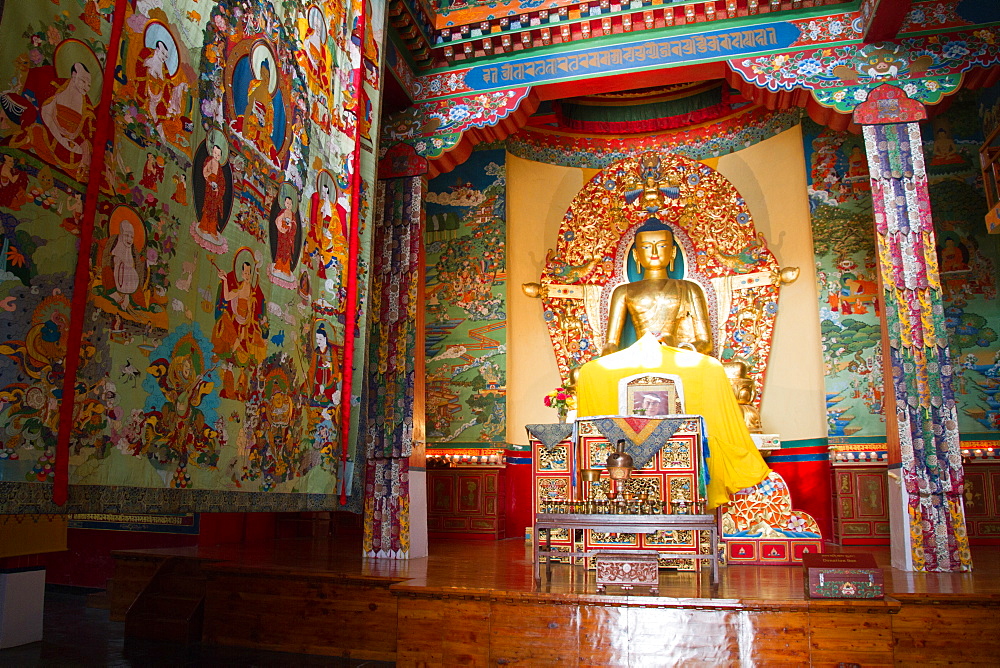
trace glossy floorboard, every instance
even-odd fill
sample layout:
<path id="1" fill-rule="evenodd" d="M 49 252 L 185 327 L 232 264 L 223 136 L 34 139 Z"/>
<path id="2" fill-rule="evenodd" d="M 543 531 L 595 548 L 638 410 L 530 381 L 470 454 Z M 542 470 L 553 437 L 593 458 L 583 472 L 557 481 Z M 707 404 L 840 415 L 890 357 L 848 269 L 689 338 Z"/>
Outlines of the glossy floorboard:
<path id="1" fill-rule="evenodd" d="M 362 559 L 357 540 L 324 538 L 276 541 L 262 545 L 135 552 L 119 555 L 123 583 L 131 566 L 135 580 L 157 560 L 169 554 L 199 559 L 207 576 L 204 636 L 205 643 L 389 661 L 405 666 L 507 665 L 572 666 L 931 665 L 994 665 L 1000 653 L 997 621 L 1000 617 L 1000 551 L 990 547 L 974 551 L 975 572 L 964 574 L 915 574 L 889 569 L 887 548 L 859 548 L 844 551 L 870 551 L 884 570 L 888 598 L 878 601 L 824 601 L 805 598 L 801 567 L 732 566 L 723 568 L 719 585 L 711 585 L 708 573 L 661 571 L 658 595 L 642 591 L 597 593 L 593 573 L 570 565 L 554 565 L 551 579 L 535 585 L 529 552 L 523 541 L 434 541 L 428 557 L 399 562 Z"/>
<path id="2" fill-rule="evenodd" d="M 530 547 L 518 538 L 499 541 L 473 540 L 442 540 L 431 542 L 428 557 L 400 561 L 365 559 L 361 556 L 360 541 L 357 537 L 284 539 L 253 545 L 233 545 L 129 551 L 130 554 L 188 556 L 225 565 L 232 570 L 265 569 L 272 571 L 380 578 L 406 582 L 407 587 L 438 588 L 465 588 L 553 594 L 596 594 L 593 572 L 563 564 L 553 565 L 552 578 L 538 586 L 533 582 Z M 707 570 L 701 573 L 661 570 L 660 575 L 660 597 L 732 599 L 804 600 L 801 566 L 750 566 L 722 567 L 719 586 L 710 585 Z M 887 594 L 950 594 L 1000 598 L 1000 547 L 973 548 L 974 570 L 970 573 L 912 573 L 891 569 L 888 547 L 859 546 L 847 548 L 827 545 L 827 551 L 871 553 L 885 573 Z M 609 598 L 647 597 L 642 591 L 619 595 L 609 594 Z"/>

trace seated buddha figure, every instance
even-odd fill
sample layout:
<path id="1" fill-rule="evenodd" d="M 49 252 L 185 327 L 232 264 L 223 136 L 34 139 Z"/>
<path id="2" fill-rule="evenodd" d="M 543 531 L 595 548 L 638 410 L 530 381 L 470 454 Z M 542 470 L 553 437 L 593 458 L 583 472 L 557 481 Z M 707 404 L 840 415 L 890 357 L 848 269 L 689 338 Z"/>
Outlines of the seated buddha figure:
<path id="1" fill-rule="evenodd" d="M 744 416 L 722 362 L 708 355 L 712 350 L 712 329 L 704 293 L 695 282 L 669 278 L 667 272 L 676 252 L 671 230 L 653 217 L 638 229 L 635 241 L 635 259 L 645 270 L 643 279 L 618 286 L 612 294 L 605 354 L 580 367 L 576 376 L 578 416 L 613 415 L 618 412 L 618 380 L 635 374 L 661 373 L 678 375 L 683 383 L 686 413 L 704 416 L 710 453 L 706 461 L 709 477 L 707 507 L 711 509 L 727 503 L 733 493 L 761 482 L 770 472 L 751 438 Z M 618 351 L 625 316 L 630 316 L 639 338 L 637 343 Z"/>
<path id="2" fill-rule="evenodd" d="M 637 231 L 634 244 L 633 257 L 644 270 L 643 279 L 617 286 L 611 296 L 604 355 L 615 352 L 619 349 L 626 316 L 630 317 L 638 339 L 648 332 L 656 334 L 661 343 L 678 348 L 689 348 L 706 355 L 711 354 L 713 346 L 712 331 L 706 299 L 702 288 L 694 281 L 670 278 L 667 272 L 673 269 L 676 252 L 673 235 L 669 227 L 655 218 L 649 218 Z"/>

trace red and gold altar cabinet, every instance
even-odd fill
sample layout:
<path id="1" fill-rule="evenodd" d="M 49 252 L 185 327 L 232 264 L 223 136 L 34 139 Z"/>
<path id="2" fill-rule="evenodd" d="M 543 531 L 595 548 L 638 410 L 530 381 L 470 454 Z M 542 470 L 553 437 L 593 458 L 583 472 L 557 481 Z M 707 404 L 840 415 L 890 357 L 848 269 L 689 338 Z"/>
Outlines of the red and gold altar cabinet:
<path id="1" fill-rule="evenodd" d="M 836 444 L 831 449 L 834 497 L 834 541 L 841 545 L 888 545 L 890 541 L 889 528 L 888 489 L 889 482 L 888 469 L 888 454 L 884 443 L 864 443 L 860 444 Z M 1000 444 L 996 441 L 962 440 L 961 447 L 964 470 L 963 494 L 967 534 L 971 545 L 1000 545 Z"/>
<path id="2" fill-rule="evenodd" d="M 536 514 L 552 513 L 555 508 L 574 501 L 600 504 L 608 502 L 611 485 L 605 466 L 608 456 L 616 450 L 608 438 L 599 431 L 590 418 L 576 421 L 578 446 L 574 448 L 572 425 L 528 425 L 532 455 L 534 490 L 533 506 Z M 619 483 L 619 496 L 629 499 L 630 509 L 634 513 L 695 512 L 698 500 L 705 497 L 704 482 L 699 475 L 699 454 L 703 445 L 703 425 L 699 416 L 678 416 L 676 428 L 642 467 L 637 466 L 630 478 Z M 592 553 L 609 550 L 659 552 L 661 566 L 681 570 L 698 570 L 699 560 L 681 557 L 671 558 L 671 554 L 708 553 L 711 549 L 709 537 L 702 532 L 689 530 L 660 530 L 650 534 L 581 530 L 551 529 L 551 548 L 563 552 Z M 599 480 L 591 483 L 581 480 L 580 469 L 603 470 Z M 582 506 L 577 512 L 587 511 Z"/>
<path id="3" fill-rule="evenodd" d="M 823 539 L 815 518 L 795 508 L 788 485 L 779 473 L 773 471 L 759 484 L 732 494 L 730 503 L 720 511 L 719 524 L 721 549 L 728 564 L 785 565 L 801 564 L 804 554 L 823 552 Z M 599 431 L 590 417 L 577 422 L 578 447 L 573 447 L 572 425 L 528 425 L 533 458 L 534 508 L 536 514 L 593 512 L 593 508 L 570 506 L 576 500 L 606 501 L 611 487 L 605 472 L 591 490 L 578 474 L 581 469 L 604 469 L 607 456 L 614 450 L 608 437 Z M 634 471 L 622 490 L 626 496 L 660 503 L 655 513 L 703 513 L 698 501 L 704 498 L 704 482 L 699 473 L 705 445 L 703 422 L 699 416 L 671 416 L 662 420 L 679 423 L 668 438 L 649 439 L 655 453 Z M 567 529 L 550 529 L 551 547 L 562 552 L 591 554 L 604 550 L 638 550 L 659 552 L 661 566 L 697 571 L 700 559 L 683 556 L 711 554 L 713 549 L 707 532 L 679 528 L 647 534 L 579 529 L 573 535 Z M 644 510 L 640 502 L 633 502 L 638 513 L 653 512 L 648 504 Z"/>
<path id="4" fill-rule="evenodd" d="M 504 451 L 500 449 L 429 449 L 427 456 L 428 532 L 430 537 L 472 538 L 498 540 L 506 537 L 506 488 Z"/>

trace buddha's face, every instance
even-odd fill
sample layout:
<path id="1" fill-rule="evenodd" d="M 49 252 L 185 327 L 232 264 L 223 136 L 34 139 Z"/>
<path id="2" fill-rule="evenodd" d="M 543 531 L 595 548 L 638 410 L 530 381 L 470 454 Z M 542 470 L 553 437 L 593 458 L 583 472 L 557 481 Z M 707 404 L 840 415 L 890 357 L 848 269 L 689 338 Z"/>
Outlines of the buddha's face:
<path id="1" fill-rule="evenodd" d="M 673 241 L 673 235 L 669 230 L 640 232 L 636 235 L 633 253 L 636 261 L 639 265 L 647 269 L 664 269 L 669 266 L 676 252 Z"/>

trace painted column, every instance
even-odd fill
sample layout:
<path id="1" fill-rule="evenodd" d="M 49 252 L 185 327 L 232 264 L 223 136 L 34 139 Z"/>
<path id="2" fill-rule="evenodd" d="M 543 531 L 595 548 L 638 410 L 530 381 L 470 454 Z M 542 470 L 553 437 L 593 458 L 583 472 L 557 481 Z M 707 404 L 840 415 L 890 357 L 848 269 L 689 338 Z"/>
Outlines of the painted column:
<path id="1" fill-rule="evenodd" d="M 918 120 L 925 118 L 924 108 L 896 88 L 887 85 L 875 90 L 855 112 L 855 120 L 863 124 L 871 180 L 876 238 L 883 295 L 886 378 L 893 379 L 888 387 L 886 420 L 890 445 L 889 484 L 893 566 L 904 570 L 925 571 L 967 571 L 972 569 L 962 501 L 963 473 L 951 367 L 921 137 Z"/>
<path id="2" fill-rule="evenodd" d="M 365 367 L 367 376 L 362 397 L 359 435 L 365 445 L 366 467 L 363 552 L 366 557 L 400 559 L 410 558 L 409 458 L 413 451 L 414 433 L 414 390 L 418 335 L 416 317 L 422 245 L 424 180 L 417 176 L 379 181 L 370 290 L 368 344 Z"/>

